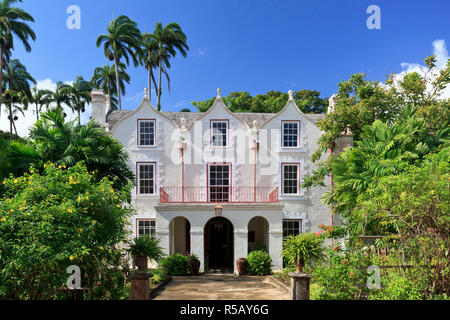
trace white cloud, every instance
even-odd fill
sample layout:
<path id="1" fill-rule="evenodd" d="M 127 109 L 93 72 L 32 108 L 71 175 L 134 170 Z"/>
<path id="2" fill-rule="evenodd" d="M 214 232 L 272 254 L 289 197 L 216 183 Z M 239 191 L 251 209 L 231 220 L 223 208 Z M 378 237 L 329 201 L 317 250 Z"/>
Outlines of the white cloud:
<path id="1" fill-rule="evenodd" d="M 15 123 L 17 130 L 19 135 L 23 137 L 28 136 L 29 130 L 34 124 L 36 120 L 35 107 L 34 105 L 29 105 L 28 110 L 24 111 L 25 117 L 19 112 L 17 115 L 19 118 Z M 9 132 L 10 128 L 10 123 L 8 119 L 7 109 L 5 105 L 1 105 L 1 109 L 0 126 L 0 130 L 7 132 Z M 54 91 L 56 90 L 56 82 L 54 82 L 49 78 L 42 80 L 38 80 L 36 85 L 38 89 L 44 89 Z M 67 120 L 72 120 L 76 119 L 78 115 L 69 108 L 63 104 L 63 109 L 67 116 Z M 81 122 L 85 123 L 89 121 L 91 114 L 91 107 L 89 104 L 86 109 L 86 112 L 81 114 Z M 70 84 L 74 83 L 71 81 L 67 81 L 64 83 Z"/>
<path id="2" fill-rule="evenodd" d="M 445 40 L 441 39 L 438 39 L 433 42 L 433 53 L 436 57 L 436 64 L 435 68 L 431 71 L 431 77 L 436 77 L 442 69 L 443 70 L 446 66 L 447 62 L 449 58 L 448 52 L 446 46 Z M 428 68 L 427 66 L 417 63 L 412 63 L 404 62 L 400 64 L 404 70 L 396 76 L 396 80 L 403 78 L 407 73 L 416 72 L 423 75 L 427 72 Z M 446 99 L 450 99 L 450 85 L 448 85 L 442 92 L 441 98 Z"/>

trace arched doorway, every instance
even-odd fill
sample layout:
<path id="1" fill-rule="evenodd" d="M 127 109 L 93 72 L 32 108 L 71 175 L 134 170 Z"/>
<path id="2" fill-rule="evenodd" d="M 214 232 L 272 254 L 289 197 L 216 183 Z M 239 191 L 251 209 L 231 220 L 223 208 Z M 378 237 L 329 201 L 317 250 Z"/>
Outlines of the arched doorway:
<path id="1" fill-rule="evenodd" d="M 175 254 L 178 253 L 183 254 L 190 253 L 191 249 L 190 246 L 190 227 L 191 229 L 190 223 L 186 218 L 182 217 L 177 217 L 172 220 L 170 225 L 171 241 L 171 254 Z"/>
<path id="2" fill-rule="evenodd" d="M 269 223 L 265 218 L 261 217 L 254 217 L 249 221 L 248 228 L 248 250 L 249 252 L 255 249 L 265 249 L 267 252 L 269 248 L 268 243 L 268 237 Z"/>
<path id="3" fill-rule="evenodd" d="M 233 272 L 234 250 L 234 228 L 231 222 L 224 218 L 212 218 L 205 226 L 204 232 L 205 262 L 206 270 L 213 272 Z"/>

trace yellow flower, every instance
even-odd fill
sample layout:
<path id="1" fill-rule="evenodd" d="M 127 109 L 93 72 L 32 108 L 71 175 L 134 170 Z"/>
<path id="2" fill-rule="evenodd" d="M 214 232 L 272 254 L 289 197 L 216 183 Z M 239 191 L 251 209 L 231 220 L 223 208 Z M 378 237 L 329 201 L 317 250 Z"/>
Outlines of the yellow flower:
<path id="1" fill-rule="evenodd" d="M 81 197 L 79 196 L 78 198 L 78 202 L 80 202 L 81 201 Z"/>
<path id="2" fill-rule="evenodd" d="M 69 213 L 73 213 L 72 209 L 67 209 L 67 210 Z"/>
<path id="3" fill-rule="evenodd" d="M 99 246 L 100 251 L 101 250 L 104 250 L 104 247 L 103 246 Z"/>
<path id="4" fill-rule="evenodd" d="M 60 169 L 63 167 L 60 165 L 57 167 Z"/>
<path id="5" fill-rule="evenodd" d="M 10 209 L 9 212 L 13 213 L 14 211 L 14 209 Z"/>
<path id="6" fill-rule="evenodd" d="M 30 170 L 30 173 L 33 174 L 34 174 L 35 171 L 34 170 Z"/>
<path id="7" fill-rule="evenodd" d="M 14 182 L 16 185 L 18 183 L 18 179 L 15 179 Z"/>
<path id="8" fill-rule="evenodd" d="M 7 180 L 3 181 L 3 185 L 6 185 L 6 181 Z"/>
<path id="9" fill-rule="evenodd" d="M 21 207 L 19 207 L 19 210 L 22 211 L 24 209 Z"/>
<path id="10" fill-rule="evenodd" d="M 71 261 L 75 259 L 73 258 L 75 257 L 71 256 L 69 258 Z"/>
<path id="11" fill-rule="evenodd" d="M 111 188 L 110 193 L 114 193 L 114 189 L 112 189 Z"/>
<path id="12" fill-rule="evenodd" d="M 95 220 L 93 220 L 92 223 L 95 224 L 98 222 Z"/>
<path id="13" fill-rule="evenodd" d="M 3 222 L 6 221 L 6 217 L 2 217 L 1 221 Z"/>
<path id="14" fill-rule="evenodd" d="M 117 208 L 121 208 L 121 207 L 118 203 L 116 206 Z"/>
<path id="15" fill-rule="evenodd" d="M 116 196 L 113 198 L 117 200 L 118 198 L 118 196 Z"/>

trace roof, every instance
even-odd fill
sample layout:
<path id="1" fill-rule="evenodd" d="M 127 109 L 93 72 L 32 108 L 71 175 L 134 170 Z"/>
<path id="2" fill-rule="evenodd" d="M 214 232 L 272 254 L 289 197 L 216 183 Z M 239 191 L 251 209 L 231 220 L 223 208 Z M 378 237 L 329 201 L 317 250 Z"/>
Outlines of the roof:
<path id="1" fill-rule="evenodd" d="M 160 112 L 167 117 L 173 120 L 177 125 L 180 129 L 182 126 L 181 119 L 185 118 L 185 124 L 186 128 L 190 128 L 197 119 L 201 117 L 205 113 L 191 112 Z M 232 113 L 236 116 L 248 124 L 249 127 L 253 127 L 253 122 L 257 120 L 257 125 L 260 126 L 268 120 L 274 117 L 277 114 L 269 113 Z M 123 118 L 129 113 L 133 111 L 129 110 L 125 110 L 121 111 L 117 110 L 114 110 L 109 112 L 106 118 L 106 121 L 109 125 L 111 129 Z M 305 114 L 306 117 L 315 124 L 316 124 L 318 120 L 322 119 L 326 116 L 323 114 Z"/>

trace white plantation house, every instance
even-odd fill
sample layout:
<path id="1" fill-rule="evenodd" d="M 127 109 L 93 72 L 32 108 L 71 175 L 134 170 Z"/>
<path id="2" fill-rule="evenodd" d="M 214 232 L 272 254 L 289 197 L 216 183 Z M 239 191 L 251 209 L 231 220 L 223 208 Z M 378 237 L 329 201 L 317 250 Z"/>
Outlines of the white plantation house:
<path id="1" fill-rule="evenodd" d="M 323 115 L 303 114 L 296 105 L 291 93 L 286 107 L 279 114 L 247 113 L 233 113 L 223 104 L 219 88 L 217 97 L 212 107 L 204 113 L 158 112 L 145 96 L 135 111 L 110 111 L 107 97 L 100 91 L 92 91 L 93 118 L 106 126 L 110 133 L 121 142 L 130 155 L 129 164 L 136 174 L 136 186 L 132 196 L 132 203 L 137 213 L 132 222 L 135 236 L 151 235 L 161 239 L 161 244 L 168 254 L 189 252 L 198 256 L 203 270 L 234 270 L 237 259 L 247 256 L 250 249 L 262 246 L 266 247 L 273 261 L 273 270 L 282 269 L 281 251 L 283 236 L 305 232 L 316 232 L 321 224 L 329 225 L 333 224 L 331 208 L 321 204 L 320 198 L 327 188 L 313 188 L 307 191 L 300 187 L 302 179 L 317 167 L 310 159 L 312 154 L 317 148 L 317 142 L 322 133 L 315 124 Z M 336 147 L 337 152 L 352 143 L 350 137 L 341 140 Z"/>

